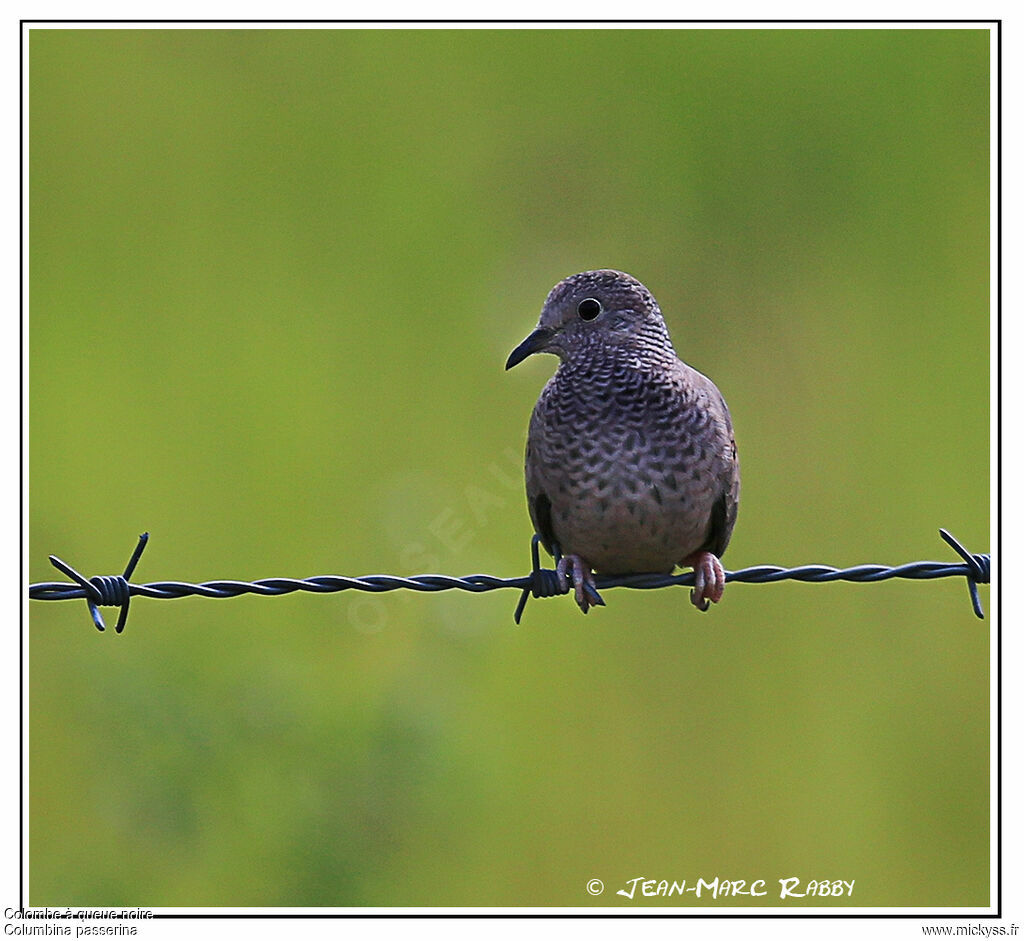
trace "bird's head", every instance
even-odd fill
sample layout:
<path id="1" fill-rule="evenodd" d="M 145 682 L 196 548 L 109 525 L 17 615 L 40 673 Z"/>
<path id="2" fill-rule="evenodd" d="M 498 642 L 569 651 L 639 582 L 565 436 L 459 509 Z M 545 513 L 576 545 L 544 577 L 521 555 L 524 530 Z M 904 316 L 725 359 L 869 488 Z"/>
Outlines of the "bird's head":
<path id="1" fill-rule="evenodd" d="M 536 329 L 512 351 L 505 365 L 508 370 L 535 352 L 555 353 L 563 361 L 590 354 L 597 350 L 619 349 L 643 351 L 655 349 L 673 351 L 659 306 L 647 288 L 632 276 L 616 270 L 604 269 L 575 274 L 556 285 L 547 297 Z"/>

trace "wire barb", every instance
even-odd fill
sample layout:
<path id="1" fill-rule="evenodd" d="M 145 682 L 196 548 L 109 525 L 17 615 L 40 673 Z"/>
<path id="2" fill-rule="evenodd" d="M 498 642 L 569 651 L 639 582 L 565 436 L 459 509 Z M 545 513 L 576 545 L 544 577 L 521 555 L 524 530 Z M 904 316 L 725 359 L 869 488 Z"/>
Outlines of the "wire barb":
<path id="1" fill-rule="evenodd" d="M 527 602 L 531 595 L 538 598 L 554 596 L 568 592 L 568 587 L 563 591 L 559 581 L 557 571 L 550 569 L 544 569 L 540 567 L 539 548 L 541 540 L 539 534 L 534 534 L 531 541 L 532 572 L 529 578 L 529 584 L 524 588 L 514 613 L 514 622 L 519 625 Z M 555 550 L 556 563 L 560 557 L 560 551 L 556 545 Z"/>
<path id="2" fill-rule="evenodd" d="M 986 554 L 982 555 L 970 554 L 963 545 L 945 529 L 939 529 L 940 535 L 964 560 L 968 569 L 966 575 L 968 587 L 974 612 L 978 618 L 985 619 L 977 588 L 978 582 L 988 584 L 990 580 L 990 556 Z"/>
<path id="3" fill-rule="evenodd" d="M 459 590 L 477 593 L 509 588 L 521 591 L 514 617 L 518 625 L 529 597 L 551 597 L 563 593 L 556 571 L 540 567 L 539 536 L 534 536 L 531 545 L 532 572 L 526 576 L 508 579 L 482 574 L 457 577 L 433 574 L 404 577 L 383 574 L 354 577 L 325 575 L 305 579 L 271 578 L 254 581 L 214 581 L 198 584 L 175 582 L 158 582 L 142 585 L 128 583 L 148 540 L 148 533 L 143 533 L 123 575 L 86 578 L 55 556 L 50 556 L 51 563 L 75 583 L 39 583 L 28 586 L 31 600 L 53 601 L 85 598 L 97 630 L 105 630 L 97 605 L 121 607 L 115 631 L 123 632 L 131 596 L 169 599 L 196 595 L 211 598 L 226 598 L 249 594 L 273 596 L 297 592 L 328 593 L 352 590 L 380 593 L 403 589 L 424 592 Z M 759 584 L 788 580 L 814 583 L 837 581 L 874 583 L 895 578 L 925 580 L 949 577 L 966 577 L 975 615 L 984 617 L 976 585 L 990 583 L 991 556 L 970 553 L 943 528 L 939 533 L 961 558 L 959 563 L 921 561 L 896 566 L 862 565 L 841 569 L 820 565 L 806 565 L 794 568 L 762 565 L 725 573 L 725 581 Z M 652 589 L 673 586 L 694 587 L 693 571 L 676 574 L 600 575 L 595 578 L 597 589 L 617 588 Z"/>
<path id="4" fill-rule="evenodd" d="M 122 575 L 116 576 L 98 576 L 88 579 L 60 559 L 52 555 L 48 559 L 54 567 L 71 578 L 81 586 L 91 615 L 96 628 L 101 632 L 105 630 L 105 624 L 97 606 L 118 606 L 120 610 L 115 629 L 116 634 L 123 632 L 126 623 L 132 591 L 128 581 L 135 569 L 149 538 L 148 532 L 140 535 L 138 543 Z"/>

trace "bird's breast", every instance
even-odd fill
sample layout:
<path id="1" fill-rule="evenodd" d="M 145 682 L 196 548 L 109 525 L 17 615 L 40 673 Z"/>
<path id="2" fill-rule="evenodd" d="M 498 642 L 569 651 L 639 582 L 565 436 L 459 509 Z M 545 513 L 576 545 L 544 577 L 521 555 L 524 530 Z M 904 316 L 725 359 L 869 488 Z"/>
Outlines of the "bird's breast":
<path id="1" fill-rule="evenodd" d="M 721 448 L 713 417 L 698 396 L 689 398 L 671 385 L 621 381 L 610 386 L 591 385 L 587 390 L 546 387 L 531 422 L 526 472 L 531 505 L 536 494 L 545 493 L 551 505 L 551 528 L 564 553 L 578 553 L 598 571 L 613 573 L 671 571 L 674 566 L 702 546 L 707 534 L 712 508 L 722 489 L 717 467 L 721 462 Z"/>

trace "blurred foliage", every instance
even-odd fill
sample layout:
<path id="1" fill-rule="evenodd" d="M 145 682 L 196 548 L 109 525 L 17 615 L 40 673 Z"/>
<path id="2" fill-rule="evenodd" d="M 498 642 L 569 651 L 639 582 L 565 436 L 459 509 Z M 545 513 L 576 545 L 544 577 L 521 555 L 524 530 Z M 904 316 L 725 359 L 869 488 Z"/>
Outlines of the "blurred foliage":
<path id="1" fill-rule="evenodd" d="M 636 274 L 659 298 L 681 355 L 717 381 L 732 408 L 743 467 L 743 501 L 727 565 L 952 560 L 936 531 L 943 524 L 975 551 L 989 550 L 989 39 L 986 30 L 166 30 L 33 30 L 30 35 L 30 581 L 53 581 L 49 551 L 94 575 L 120 570 L 143 528 L 154 534 L 136 581 L 413 572 L 523 574 L 530 535 L 520 457 L 530 408 L 555 362 L 541 356 L 506 375 L 504 356 L 532 328 L 549 286 L 574 271 L 608 265 Z M 927 583 L 737 586 L 705 617 L 678 591 L 608 593 L 609 606 L 583 619 L 569 598 L 530 603 L 521 629 L 510 621 L 516 593 L 135 601 L 125 636 L 97 635 L 82 603 L 30 604 L 30 903 L 168 906 L 609 905 L 630 878 L 856 879 L 856 906 L 965 906 L 989 902 L 989 622 L 976 622 L 961 581 Z M 595 876 L 608 887 L 600 899 L 584 891 Z"/>

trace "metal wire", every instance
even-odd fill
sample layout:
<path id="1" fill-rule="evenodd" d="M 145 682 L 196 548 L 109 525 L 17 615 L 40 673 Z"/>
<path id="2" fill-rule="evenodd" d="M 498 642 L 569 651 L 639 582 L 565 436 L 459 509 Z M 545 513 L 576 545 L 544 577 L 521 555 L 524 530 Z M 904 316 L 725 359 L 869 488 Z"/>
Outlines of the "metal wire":
<path id="1" fill-rule="evenodd" d="M 455 590 L 481 592 L 510 588 L 522 591 L 513 619 L 519 624 L 528 597 L 548 597 L 564 593 L 553 570 L 540 567 L 539 537 L 534 536 L 531 547 L 532 574 L 511 579 L 479 574 L 456 577 L 432 574 L 404 577 L 384 575 L 353 577 L 326 575 L 303 579 L 273 578 L 252 581 L 213 581 L 200 584 L 177 582 L 132 583 L 128 582 L 150 537 L 143 533 L 122 575 L 85 577 L 57 557 L 49 556 L 52 566 L 73 579 L 73 583 L 48 582 L 29 585 L 29 599 L 49 602 L 85 598 L 95 626 L 101 631 L 106 628 L 97 606 L 115 606 L 121 608 L 115 629 L 118 634 L 124 630 L 131 596 L 167 599 L 194 596 L 226 598 L 247 594 L 274 596 L 298 592 L 329 593 L 347 590 L 386 592 L 401 589 L 424 592 Z M 908 579 L 966 578 L 975 615 L 984 618 L 976 585 L 990 583 L 990 554 L 971 554 L 943 528 L 938 532 L 962 559 L 963 563 L 913 562 L 898 566 L 864 565 L 841 569 L 823 565 L 806 565 L 794 568 L 761 565 L 725 573 L 725 581 L 757 584 L 791 580 L 806 582 L 877 582 L 895 578 Z M 693 571 L 679 574 L 649 574 L 595 577 L 597 589 L 619 588 L 652 589 L 673 586 L 693 586 Z"/>

